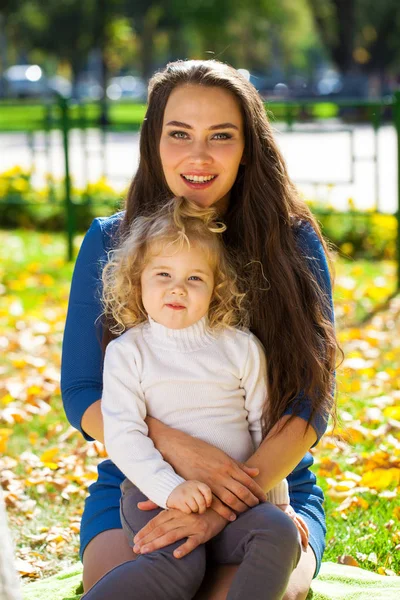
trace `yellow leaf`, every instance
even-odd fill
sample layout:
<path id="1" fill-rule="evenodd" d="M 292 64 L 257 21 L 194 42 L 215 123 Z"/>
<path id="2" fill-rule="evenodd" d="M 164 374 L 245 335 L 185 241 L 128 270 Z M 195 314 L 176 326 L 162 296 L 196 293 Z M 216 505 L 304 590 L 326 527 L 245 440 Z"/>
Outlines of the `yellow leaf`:
<path id="1" fill-rule="evenodd" d="M 6 452 L 7 442 L 13 431 L 12 429 L 4 428 L 0 428 L 0 454 Z"/>
<path id="2" fill-rule="evenodd" d="M 52 461 L 59 452 L 59 449 L 56 447 L 46 451 L 41 455 L 40 459 L 43 463 L 47 463 L 52 462 Z"/>
<path id="3" fill-rule="evenodd" d="M 399 486 L 400 480 L 400 469 L 396 468 L 382 469 L 379 468 L 372 471 L 370 471 L 364 474 L 360 483 L 361 486 L 364 486 L 378 490 L 382 490 L 394 484 Z"/>
<path id="4" fill-rule="evenodd" d="M 37 442 L 39 437 L 37 432 L 30 432 L 28 436 L 28 441 L 29 439 L 30 444 L 34 446 Z"/>
<path id="5" fill-rule="evenodd" d="M 398 406 L 389 406 L 385 408 L 383 412 L 384 416 L 397 420 L 400 420 L 400 405 Z"/>
<path id="6" fill-rule="evenodd" d="M 349 555 L 343 555 L 338 557 L 338 563 L 340 564 L 357 567 L 361 567 L 360 566 L 359 564 L 355 558 Z"/>

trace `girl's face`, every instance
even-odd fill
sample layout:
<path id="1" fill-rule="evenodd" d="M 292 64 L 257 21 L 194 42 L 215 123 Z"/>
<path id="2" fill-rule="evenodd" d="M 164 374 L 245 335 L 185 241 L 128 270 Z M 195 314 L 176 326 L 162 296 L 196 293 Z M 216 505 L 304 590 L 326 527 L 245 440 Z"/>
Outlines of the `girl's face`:
<path id="1" fill-rule="evenodd" d="M 239 105 L 234 95 L 222 88 L 197 85 L 182 85 L 173 90 L 166 105 L 160 142 L 160 155 L 164 174 L 168 185 L 173 195 L 185 197 L 203 207 L 215 205 L 220 215 L 226 211 L 229 201 L 230 191 L 234 183 L 243 157 L 244 145 L 243 119 Z"/>
<path id="2" fill-rule="evenodd" d="M 143 305 L 148 315 L 157 322 L 171 329 L 181 329 L 191 326 L 207 314 L 214 289 L 214 275 L 209 263 L 208 253 L 198 245 L 192 243 L 189 250 L 186 245 L 182 250 L 177 251 L 172 244 L 169 250 L 155 246 L 149 249 L 149 256 L 141 276 L 141 288 Z"/>

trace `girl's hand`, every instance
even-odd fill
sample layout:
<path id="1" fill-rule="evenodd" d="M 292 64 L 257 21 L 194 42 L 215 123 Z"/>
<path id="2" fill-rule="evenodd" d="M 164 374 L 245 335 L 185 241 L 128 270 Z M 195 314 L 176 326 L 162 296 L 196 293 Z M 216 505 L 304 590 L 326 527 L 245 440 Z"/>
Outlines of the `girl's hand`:
<path id="1" fill-rule="evenodd" d="M 173 509 L 169 509 L 161 512 L 155 517 L 144 527 L 138 532 L 134 539 L 135 545 L 133 549 L 135 553 L 145 554 L 164 547 L 185 538 L 189 538 L 173 552 L 175 558 L 181 558 L 188 554 L 201 544 L 205 543 L 221 532 L 228 522 L 212 509 L 208 509 L 205 513 L 201 515 L 194 513 L 186 514 L 179 510 Z"/>
<path id="2" fill-rule="evenodd" d="M 186 514 L 197 513 L 204 514 L 211 505 L 213 500 L 211 489 L 205 484 L 199 481 L 192 480 L 184 482 L 176 487 L 169 495 L 166 504 L 168 508 L 172 508 L 180 510 Z"/>
<path id="3" fill-rule="evenodd" d="M 277 505 L 278 509 L 279 508 L 293 520 L 300 534 L 302 544 L 306 549 L 308 545 L 309 535 L 309 531 L 307 526 L 305 522 L 301 516 L 296 513 L 292 507 L 288 503 L 283 505 Z"/>
<path id="4" fill-rule="evenodd" d="M 174 429 L 169 429 L 166 433 L 163 426 L 157 422 L 157 427 L 150 429 L 152 438 L 165 460 L 171 464 L 177 473 L 187 480 L 195 480 L 202 481 L 210 487 L 214 495 L 221 501 L 212 506 L 221 516 L 228 519 L 235 511 L 241 513 L 267 499 L 263 490 L 253 479 L 260 471 L 256 468 L 251 468 L 234 460 L 219 449 L 201 440 Z"/>

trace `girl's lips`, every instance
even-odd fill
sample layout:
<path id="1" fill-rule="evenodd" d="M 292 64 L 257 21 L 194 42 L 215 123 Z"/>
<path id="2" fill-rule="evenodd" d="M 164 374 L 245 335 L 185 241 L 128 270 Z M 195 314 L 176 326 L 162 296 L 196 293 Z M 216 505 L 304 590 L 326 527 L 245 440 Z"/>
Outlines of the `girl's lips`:
<path id="1" fill-rule="evenodd" d="M 166 306 L 174 310 L 183 310 L 185 307 L 183 305 L 173 304 L 166 304 Z"/>
<path id="2" fill-rule="evenodd" d="M 201 190 L 209 188 L 217 179 L 219 175 L 213 176 L 215 177 L 211 180 L 206 182 L 193 182 L 188 180 L 182 175 L 180 175 L 181 179 L 188 187 L 192 189 Z"/>

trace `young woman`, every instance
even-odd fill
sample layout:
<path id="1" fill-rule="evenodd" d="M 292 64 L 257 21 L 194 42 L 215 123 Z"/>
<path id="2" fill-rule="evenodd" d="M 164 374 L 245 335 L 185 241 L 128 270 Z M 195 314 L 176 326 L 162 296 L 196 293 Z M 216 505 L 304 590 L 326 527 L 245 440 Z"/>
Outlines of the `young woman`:
<path id="1" fill-rule="evenodd" d="M 136 217 L 149 215 L 172 196 L 184 196 L 202 207 L 214 206 L 228 227 L 223 239 L 249 282 L 250 328 L 261 341 L 267 354 L 268 402 L 263 419 L 263 442 L 245 465 L 230 458 L 220 450 L 147 416 L 149 434 L 159 452 L 181 477 L 205 482 L 220 501 L 203 514 L 188 514 L 172 509 L 162 511 L 141 530 L 136 539 L 137 549 L 151 551 L 181 540 L 182 557 L 220 532 L 234 511 L 241 513 L 256 505 L 272 487 L 287 476 L 292 508 L 303 517 L 309 530 L 309 544 L 292 574 L 284 596 L 285 600 L 305 598 L 313 577 L 318 572 L 324 548 L 325 530 L 322 493 L 309 469 L 314 461 L 308 451 L 323 434 L 333 403 L 333 381 L 336 341 L 334 333 L 330 278 L 326 260 L 326 249 L 316 222 L 292 186 L 256 89 L 232 68 L 216 61 L 177 61 L 152 78 L 149 89 L 149 104 L 141 134 L 139 167 L 128 194 L 125 213 L 94 221 L 83 243 L 74 272 L 63 347 L 62 390 L 67 417 L 89 439 L 104 440 L 101 408 L 102 382 L 102 351 L 99 340 L 105 345 L 111 337 L 109 322 L 102 331 L 94 324 L 101 313 L 101 270 L 108 254 Z M 129 597 L 129 591 L 118 588 L 119 574 L 128 570 L 134 557 L 124 536 L 119 516 L 120 484 L 124 475 L 108 460 L 99 465 L 99 480 L 91 486 L 82 521 L 81 536 L 85 591 L 102 577 L 114 579 L 118 597 Z M 236 566 L 217 570 L 212 590 L 203 597 L 224 599 Z M 153 503 L 143 503 L 142 509 L 155 509 Z"/>

